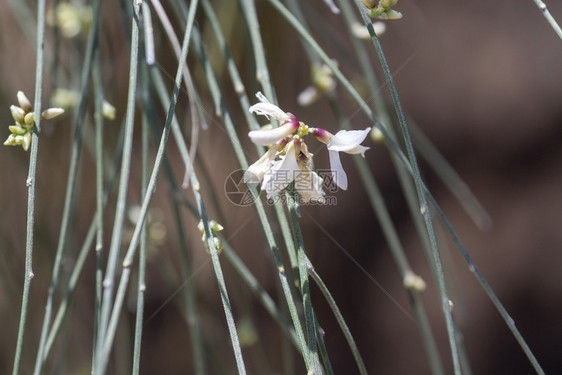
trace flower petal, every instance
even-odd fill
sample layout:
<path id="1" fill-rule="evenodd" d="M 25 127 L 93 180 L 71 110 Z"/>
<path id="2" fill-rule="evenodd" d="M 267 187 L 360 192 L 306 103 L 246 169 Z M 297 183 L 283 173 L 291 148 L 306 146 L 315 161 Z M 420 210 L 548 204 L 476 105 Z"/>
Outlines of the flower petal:
<path id="1" fill-rule="evenodd" d="M 349 153 L 364 153 L 368 148 L 362 146 L 358 147 L 363 141 L 370 132 L 371 128 L 370 127 L 363 130 L 350 130 L 352 131 L 342 130 L 338 131 L 330 140 L 327 145 L 328 150 L 333 151 L 341 151 Z"/>
<path id="2" fill-rule="evenodd" d="M 248 135 L 252 141 L 256 144 L 261 145 L 269 145 L 274 143 L 293 133 L 297 129 L 299 125 L 297 121 L 292 121 L 287 123 L 276 128 L 264 130 L 263 129 L 250 131 Z"/>
<path id="3" fill-rule="evenodd" d="M 275 161 L 273 167 L 271 168 L 265 173 L 261 189 L 266 191 L 268 199 L 284 190 L 300 173 L 300 170 L 295 153 L 294 142 L 291 142 L 287 145 L 286 154 L 282 159 Z"/>
<path id="4" fill-rule="evenodd" d="M 282 109 L 275 105 L 270 103 L 266 103 L 262 102 L 263 103 L 258 103 L 253 105 L 249 108 L 249 112 L 265 116 L 269 119 L 270 116 L 277 120 L 281 122 L 290 121 L 291 119 L 288 113 L 284 112 Z"/>
<path id="5" fill-rule="evenodd" d="M 344 170 L 340 160 L 339 154 L 337 151 L 333 151 L 329 150 L 329 157 L 331 169 L 332 177 L 337 186 L 344 190 L 347 190 L 348 183 L 347 176 Z"/>
<path id="6" fill-rule="evenodd" d="M 245 172 L 242 180 L 246 183 L 259 183 L 263 178 L 266 172 L 272 167 L 273 163 L 277 150 L 272 146 L 264 155 L 250 166 Z"/>
<path id="7" fill-rule="evenodd" d="M 324 201 L 324 191 L 322 190 L 323 180 L 320 176 L 313 171 L 307 168 L 306 170 L 302 170 L 295 180 L 295 187 L 300 196 L 308 203 L 312 200 L 316 202 L 323 203 Z"/>

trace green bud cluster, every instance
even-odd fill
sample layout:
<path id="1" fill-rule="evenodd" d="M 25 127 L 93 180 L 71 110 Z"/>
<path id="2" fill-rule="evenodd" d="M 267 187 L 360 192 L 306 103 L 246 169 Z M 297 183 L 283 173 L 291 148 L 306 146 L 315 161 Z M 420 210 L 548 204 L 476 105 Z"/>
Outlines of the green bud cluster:
<path id="1" fill-rule="evenodd" d="M 31 145 L 32 135 L 35 123 L 35 115 L 32 111 L 33 107 L 31 102 L 22 91 L 18 91 L 17 98 L 19 106 L 11 105 L 10 110 L 16 125 L 10 125 L 9 129 L 11 133 L 3 145 L 14 146 L 21 146 L 26 151 L 28 150 L 30 145 Z M 41 113 L 41 119 L 47 120 L 52 119 L 64 113 L 63 108 L 49 108 Z"/>
<path id="2" fill-rule="evenodd" d="M 224 228 L 223 226 L 214 220 L 209 220 L 209 227 L 211 234 L 211 239 L 218 253 L 221 253 L 223 249 L 223 244 L 222 240 L 219 236 L 219 234 Z M 198 229 L 202 232 L 202 241 L 207 251 L 210 252 L 209 246 L 207 241 L 207 237 L 204 228 L 203 222 L 201 220 L 198 225 Z"/>
<path id="3" fill-rule="evenodd" d="M 374 18 L 388 20 L 401 19 L 403 14 L 391 8 L 399 1 L 397 0 L 379 0 L 378 2 L 375 0 L 361 0 L 364 5 L 369 9 L 369 17 Z"/>

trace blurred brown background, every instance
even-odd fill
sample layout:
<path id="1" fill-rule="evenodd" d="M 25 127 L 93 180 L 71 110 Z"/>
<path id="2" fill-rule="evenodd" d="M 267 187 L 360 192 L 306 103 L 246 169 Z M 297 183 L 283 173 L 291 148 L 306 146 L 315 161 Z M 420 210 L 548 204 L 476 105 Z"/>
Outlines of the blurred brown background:
<path id="1" fill-rule="evenodd" d="M 396 8 L 405 15 L 401 21 L 387 22 L 387 32 L 381 39 L 406 113 L 432 140 L 470 186 L 494 221 L 489 229 L 481 232 L 423 161 L 427 183 L 475 261 L 515 321 L 546 373 L 557 373 L 562 367 L 562 297 L 562 234 L 559 216 L 562 209 L 562 44 L 532 1 L 400 1 Z M 341 156 L 350 179 L 348 192 L 338 191 L 336 207 L 302 207 L 306 249 L 319 274 L 324 278 L 357 340 L 370 374 L 427 374 L 429 369 L 396 267 L 390 255 L 349 155 Z M 153 203 L 168 233 L 163 243 L 155 244 L 150 257 L 142 373 L 181 374 L 191 371 L 188 328 L 180 311 L 181 298 L 173 294 L 185 288 L 177 252 L 177 236 L 171 215 L 170 192 L 164 181 Z M 441 225 L 437 226 L 457 321 L 474 374 L 527 374 L 534 373 L 521 349 L 468 269 Z M 41 140 L 37 182 L 37 208 L 32 299 L 24 356 L 24 374 L 32 367 L 59 229 L 67 174 L 72 113 L 66 119 L 45 127 Z M 0 373 L 10 372 L 16 342 L 24 267 L 27 154 L 19 148 L 0 148 L 0 320 L 5 323 L 0 344 Z M 229 141 L 207 95 L 205 104 L 211 128 L 200 134 L 198 171 L 206 170 L 218 202 L 210 205 L 211 214 L 225 226 L 225 236 L 271 294 L 276 295 L 277 274 L 252 207 L 236 207 L 224 197 L 224 180 L 237 167 Z M 337 124 L 326 101 L 302 109 L 295 98 L 309 82 L 309 68 L 297 37 L 265 1 L 258 5 L 271 73 L 281 106 L 308 124 L 335 131 Z M 367 158 L 379 183 L 414 270 L 423 276 L 429 286 L 423 297 L 447 370 L 451 372 L 447 336 L 434 281 L 430 274 L 385 147 L 368 141 Z M 35 31 L 22 29 L 6 2 L 0 4 L 0 79 L 0 116 L 5 126 L 1 134 L 6 139 L 11 121 L 9 106 L 16 103 L 16 90 L 24 90 L 33 101 L 35 48 L 26 37 Z M 185 229 L 193 259 L 194 278 L 190 280 L 196 287 L 210 358 L 218 358 L 223 367 L 209 367 L 218 373 L 236 373 L 212 268 L 195 227 L 197 221 L 186 213 Z M 237 318 L 253 320 L 260 342 L 245 348 L 248 363 L 270 362 L 270 367 L 250 366 L 250 373 L 280 372 L 279 329 L 226 264 L 224 268 Z M 116 133 L 122 119 L 127 88 L 128 48 L 117 10 L 106 4 L 101 46 L 106 96 L 117 107 L 118 119 L 108 124 L 108 137 Z M 75 317 L 57 352 L 72 351 L 64 373 L 89 373 L 94 261 L 86 269 L 74 308 Z M 338 17 L 331 14 L 320 0 L 302 4 L 316 38 L 352 80 L 359 81 L 357 64 Z M 93 155 L 84 151 L 73 230 L 65 266 L 68 273 L 95 209 Z M 356 373 L 351 356 L 321 294 L 313 288 L 313 298 L 336 374 Z M 231 27 L 231 46 L 240 71 L 252 81 L 250 47 L 244 43 L 241 15 L 228 3 L 216 2 L 225 27 Z M 80 43 L 67 41 L 62 46 L 58 85 L 77 85 L 80 74 Z M 364 128 L 369 124 L 339 89 L 352 128 Z M 138 162 L 134 162 L 130 203 L 138 205 Z M 176 178 L 181 182 L 184 170 L 174 145 L 170 150 Z M 325 148 L 315 151 L 317 168 L 329 166 Z M 549 9 L 555 18 L 562 20 L 562 3 L 549 2 Z M 247 130 L 234 101 L 233 110 L 242 137 Z M 171 57 L 162 58 L 162 68 L 173 76 L 175 69 Z M 347 251 L 371 277 L 360 271 L 341 249 Z M 257 158 L 253 146 L 246 140 L 249 159 Z M 130 322 L 123 322 L 125 338 L 134 316 L 130 307 Z M 118 348 L 130 348 L 131 343 L 120 338 Z M 48 68 L 46 94 L 52 83 Z M 249 93 L 257 88 L 249 83 Z"/>

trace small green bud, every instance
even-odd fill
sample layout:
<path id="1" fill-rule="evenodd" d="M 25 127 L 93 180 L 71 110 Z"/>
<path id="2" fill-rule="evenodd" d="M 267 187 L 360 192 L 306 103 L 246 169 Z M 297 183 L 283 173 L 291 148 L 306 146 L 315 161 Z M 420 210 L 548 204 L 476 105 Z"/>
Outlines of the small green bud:
<path id="1" fill-rule="evenodd" d="M 383 134 L 378 127 L 374 127 L 371 132 L 370 134 L 371 138 L 374 142 L 382 142 L 386 139 L 385 138 Z"/>
<path id="2" fill-rule="evenodd" d="M 20 136 L 17 136 L 17 138 L 20 138 L 21 136 L 21 144 L 24 150 L 24 151 L 28 151 L 29 147 L 31 143 L 32 137 L 31 132 L 29 132 L 24 135 Z"/>
<path id="3" fill-rule="evenodd" d="M 10 134 L 9 136 L 3 144 L 7 146 L 11 146 L 16 145 L 15 142 L 15 137 L 17 137 L 13 134 Z"/>
<path id="4" fill-rule="evenodd" d="M 53 119 L 54 118 L 64 113 L 64 109 L 60 108 L 48 108 L 48 109 L 42 112 L 41 114 L 41 118 L 47 120 Z"/>
<path id="5" fill-rule="evenodd" d="M 23 135 L 19 135 L 11 134 L 4 143 L 4 145 L 11 146 L 16 146 L 21 145 L 26 152 L 28 150 L 31 143 L 32 138 L 30 132 L 27 133 Z"/>
<path id="6" fill-rule="evenodd" d="M 24 117 L 24 125 L 30 126 L 34 124 L 34 113 L 32 112 L 28 112 Z"/>
<path id="7" fill-rule="evenodd" d="M 387 19 L 390 20 L 395 20 L 400 19 L 403 17 L 401 13 L 392 9 L 388 9 L 386 12 Z"/>
<path id="8" fill-rule="evenodd" d="M 32 105 L 30 101 L 22 91 L 18 91 L 17 96 L 17 98 L 19 105 L 23 111 L 28 112 L 30 112 L 32 109 Z"/>
<path id="9" fill-rule="evenodd" d="M 59 107 L 67 109 L 74 107 L 78 104 L 79 96 L 78 92 L 66 89 L 57 88 L 59 89 L 55 89 L 51 97 L 51 104 L 56 107 Z"/>
<path id="10" fill-rule="evenodd" d="M 209 230 L 210 228 L 212 238 L 211 239 L 213 243 L 216 250 L 220 253 L 223 249 L 223 244 L 221 239 L 216 235 L 225 228 L 214 220 L 209 220 Z M 198 224 L 198 228 L 202 234 L 202 241 L 207 251 L 210 252 L 209 245 L 207 241 L 207 237 L 204 228 L 203 222 L 201 220 Z"/>
<path id="11" fill-rule="evenodd" d="M 398 0 L 381 0 L 379 4 L 384 8 L 386 9 L 390 8 L 396 4 Z"/>
<path id="12" fill-rule="evenodd" d="M 11 113 L 14 120 L 18 123 L 23 123 L 25 114 L 25 111 L 21 108 L 17 106 L 13 105 L 11 105 L 10 108 Z"/>
<path id="13" fill-rule="evenodd" d="M 376 0 L 361 0 L 361 1 L 367 8 L 372 9 L 377 5 L 376 2 Z"/>
<path id="14" fill-rule="evenodd" d="M 408 289 L 421 292 L 425 290 L 426 288 L 426 284 L 424 280 L 419 276 L 410 270 L 407 270 L 403 278 L 403 284 L 406 289 Z"/>
<path id="15" fill-rule="evenodd" d="M 116 111 L 115 107 L 108 102 L 104 100 L 102 106 L 102 113 L 103 117 L 110 120 L 114 120 L 116 116 Z"/>
<path id="16" fill-rule="evenodd" d="M 22 135 L 28 132 L 28 130 L 24 128 L 19 125 L 11 125 L 13 126 L 9 126 L 9 129 L 12 134 L 17 135 Z"/>

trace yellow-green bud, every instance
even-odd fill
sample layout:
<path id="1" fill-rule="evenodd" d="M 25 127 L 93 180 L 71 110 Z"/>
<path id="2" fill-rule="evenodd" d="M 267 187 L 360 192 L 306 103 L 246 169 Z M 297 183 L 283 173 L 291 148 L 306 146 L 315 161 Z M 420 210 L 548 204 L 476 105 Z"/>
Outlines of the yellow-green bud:
<path id="1" fill-rule="evenodd" d="M 12 134 L 17 135 L 22 135 L 29 131 L 26 129 L 25 129 L 19 125 L 11 125 L 13 126 L 9 126 L 9 129 Z"/>
<path id="2" fill-rule="evenodd" d="M 366 7 L 370 9 L 374 8 L 377 4 L 376 0 L 361 0 L 361 1 Z"/>
<path id="3" fill-rule="evenodd" d="M 17 136 L 17 138 L 20 138 L 21 136 L 21 144 L 25 152 L 26 151 L 28 150 L 31 143 L 32 137 L 31 132 L 29 132 L 24 135 L 20 136 Z"/>
<path id="4" fill-rule="evenodd" d="M 116 111 L 115 107 L 108 102 L 104 100 L 102 106 L 102 113 L 103 117 L 110 120 L 114 120 L 116 116 Z"/>
<path id="5" fill-rule="evenodd" d="M 24 125 L 30 126 L 34 124 L 34 113 L 32 112 L 28 112 L 24 117 Z"/>
<path id="6" fill-rule="evenodd" d="M 21 108 L 17 106 L 13 105 L 11 105 L 10 108 L 12 116 L 17 123 L 23 123 L 25 114 L 25 111 Z"/>
<path id="7" fill-rule="evenodd" d="M 30 101 L 22 91 L 18 91 L 17 96 L 18 102 L 20 107 L 26 112 L 30 112 L 32 109 L 32 105 Z"/>
<path id="8" fill-rule="evenodd" d="M 398 0 L 380 0 L 380 4 L 382 7 L 387 9 L 390 8 L 396 4 Z"/>
<path id="9" fill-rule="evenodd" d="M 41 114 L 41 118 L 47 120 L 53 119 L 54 118 L 64 113 L 64 109 L 60 108 L 48 108 L 48 109 L 42 112 Z"/>
<path id="10" fill-rule="evenodd" d="M 403 17 L 401 13 L 392 9 L 390 9 L 386 11 L 387 19 L 392 20 L 400 19 Z"/>

